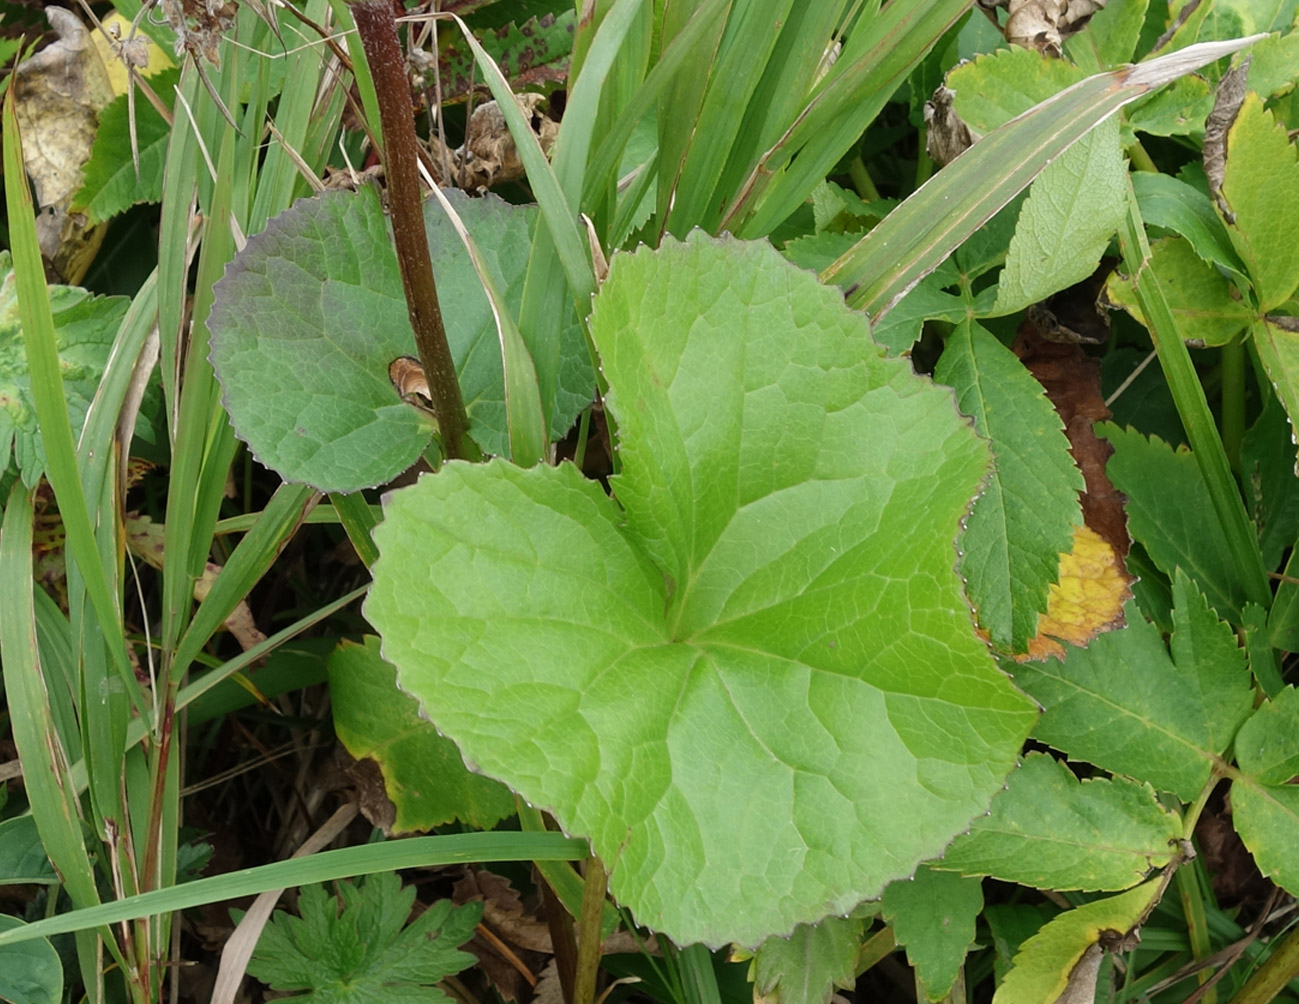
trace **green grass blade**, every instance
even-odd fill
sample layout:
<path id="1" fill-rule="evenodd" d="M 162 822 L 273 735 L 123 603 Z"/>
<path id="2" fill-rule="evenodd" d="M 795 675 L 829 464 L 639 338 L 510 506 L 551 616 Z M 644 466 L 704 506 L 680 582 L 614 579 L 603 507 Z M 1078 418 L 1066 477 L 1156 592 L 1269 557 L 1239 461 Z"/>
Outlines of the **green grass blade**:
<path id="1" fill-rule="evenodd" d="M 511 133 L 542 215 L 535 232 L 518 325 L 520 334 L 533 364 L 546 428 L 558 378 L 560 327 L 563 315 L 563 277 L 580 316 L 584 318 L 596 289 L 594 274 L 586 254 L 586 239 L 578 220 L 575 194 L 571 203 L 556 173 L 516 103 L 505 77 L 459 18 L 449 15 L 457 24 L 470 47 Z"/>
<path id="2" fill-rule="evenodd" d="M 93 870 L 83 842 L 79 806 L 70 779 L 65 750 L 54 723 L 38 654 L 32 559 L 33 490 L 29 492 L 15 482 L 5 507 L 0 542 L 0 626 L 0 655 L 3 659 L 5 692 L 10 723 L 22 763 L 29 802 L 47 855 L 55 866 L 74 902 L 81 906 L 99 903 Z"/>
<path id="3" fill-rule="evenodd" d="M 594 274 L 587 257 L 585 236 L 580 225 L 576 210 L 568 201 L 557 177 L 513 97 L 508 83 L 495 62 L 480 45 L 464 22 L 453 15 L 445 15 L 455 21 L 474 53 L 477 65 L 501 111 L 517 149 L 546 225 L 553 240 L 574 300 L 585 306 L 596 290 Z"/>
<path id="4" fill-rule="evenodd" d="M 731 189 L 740 193 L 736 203 L 726 214 L 727 221 L 740 221 L 750 209 L 753 217 L 735 229 L 743 236 L 763 236 L 793 212 L 842 155 L 850 148 L 936 41 L 960 18 L 970 5 L 962 0 L 918 0 L 907 4 L 892 3 L 849 36 L 843 52 L 797 119 L 791 117 L 789 130 L 753 168 L 747 180 Z"/>
<path id="5" fill-rule="evenodd" d="M 1266 609 L 1271 603 L 1271 591 L 1255 531 L 1247 513 L 1197 373 L 1158 280 L 1150 269 L 1150 249 L 1129 177 L 1128 184 L 1128 212 L 1119 241 L 1128 274 L 1134 278 L 1136 297 L 1194 456 L 1201 471 L 1223 533 L 1238 564 L 1241 582 L 1249 589 L 1250 599 Z"/>
<path id="6" fill-rule="evenodd" d="M 589 161 L 583 186 L 583 205 L 593 199 L 600 190 L 614 181 L 624 149 L 638 123 L 651 111 L 688 60 L 694 62 L 697 48 L 715 29 L 720 18 L 729 8 L 731 0 L 707 0 L 663 50 L 659 60 L 599 144 Z"/>
<path id="7" fill-rule="evenodd" d="M 77 910 L 0 934 L 0 946 L 152 915 L 176 911 L 280 889 L 406 868 L 441 866 L 460 863 L 500 861 L 562 861 L 584 859 L 590 851 L 585 841 L 553 833 L 486 832 L 405 839 L 334 850 L 207 878 L 86 909 Z"/>
<path id="8" fill-rule="evenodd" d="M 105 567 L 99 555 L 86 495 L 82 491 L 53 322 L 34 222 L 34 210 L 24 165 L 19 130 L 11 88 L 6 94 L 3 115 L 3 151 L 6 206 L 24 346 L 26 351 L 36 413 L 46 454 L 47 477 L 55 492 L 66 531 L 66 549 L 81 571 L 97 622 L 117 675 L 139 714 L 147 716 L 148 710 L 129 662 L 118 605 Z"/>
<path id="9" fill-rule="evenodd" d="M 215 378 L 208 358 L 206 321 L 212 300 L 211 289 L 235 251 L 230 219 L 236 134 L 227 124 L 220 152 L 218 178 L 207 215 L 194 295 L 193 314 L 173 446 L 164 543 L 162 647 L 165 656 L 174 652 L 191 614 L 191 587 L 204 570 L 235 441 L 219 401 Z M 169 672 L 173 679 L 183 675 L 187 667 L 170 660 Z"/>
<path id="10" fill-rule="evenodd" d="M 177 646 L 174 658 L 176 664 L 187 666 L 197 657 L 202 648 L 270 567 L 299 525 L 305 509 L 314 493 L 309 486 L 281 484 L 266 506 L 257 522 L 240 542 L 228 559 L 194 616 Z"/>
<path id="11" fill-rule="evenodd" d="M 990 133 L 934 176 L 821 275 L 823 282 L 843 286 L 849 304 L 867 312 L 877 322 L 893 305 L 1028 184 L 1058 154 L 1114 111 L 1158 86 L 1239 49 L 1262 36 L 1226 42 L 1198 44 L 1137 66 L 1092 76 L 1059 93 Z"/>
<path id="12" fill-rule="evenodd" d="M 334 494 L 330 496 L 337 522 L 341 523 L 361 561 L 368 568 L 377 560 L 378 551 L 370 533 L 378 523 L 381 510 L 376 514 L 375 508 L 368 505 L 360 492 L 349 494 Z M 219 533 L 222 524 L 218 524 Z"/>
<path id="13" fill-rule="evenodd" d="M 537 370 L 503 295 L 497 287 L 490 270 L 460 217 L 440 189 L 435 184 L 431 189 L 470 257 L 493 314 L 502 354 L 508 438 L 512 462 L 524 466 L 532 466 L 546 458 L 549 443 L 547 414 L 542 402 Z"/>
<path id="14" fill-rule="evenodd" d="M 772 52 L 791 7 L 793 0 L 737 0 L 727 22 L 721 45 L 712 66 L 709 83 L 698 117 L 698 122 L 673 189 L 672 206 L 667 217 L 667 230 L 680 238 L 696 225 L 712 232 L 721 221 L 721 209 L 715 197 L 721 175 L 753 97 L 762 82 Z M 660 109 L 661 116 L 672 112 Z"/>
<path id="15" fill-rule="evenodd" d="M 196 190 L 196 171 L 199 158 L 197 136 L 188 115 L 184 113 L 185 103 L 192 107 L 201 88 L 193 61 L 186 60 L 176 90 L 176 113 L 168 141 L 161 203 L 164 208 L 160 219 L 158 278 L 160 353 L 161 378 L 166 406 L 170 439 L 175 444 L 180 405 L 179 396 L 182 325 L 189 278 L 190 213 Z"/>

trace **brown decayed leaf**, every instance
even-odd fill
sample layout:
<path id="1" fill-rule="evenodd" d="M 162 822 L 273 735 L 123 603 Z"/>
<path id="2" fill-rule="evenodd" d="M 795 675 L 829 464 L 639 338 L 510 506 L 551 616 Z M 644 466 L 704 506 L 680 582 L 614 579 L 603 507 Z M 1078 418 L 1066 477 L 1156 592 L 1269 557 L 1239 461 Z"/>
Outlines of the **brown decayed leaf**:
<path id="1" fill-rule="evenodd" d="M 1057 57 L 1061 54 L 1063 40 L 1083 28 L 1093 15 L 1105 6 L 1107 0 L 998 0 L 997 6 L 1006 6 L 1009 16 L 1003 30 L 1007 41 Z M 995 6 L 984 2 L 983 7 Z"/>
<path id="2" fill-rule="evenodd" d="M 522 177 L 525 172 L 515 144 L 496 101 L 489 101 L 476 107 L 470 116 L 464 144 L 451 153 L 456 175 L 453 180 L 456 185 L 468 191 L 483 189 Z M 543 151 L 548 153 L 558 133 L 559 125 L 542 106 L 549 100 L 543 95 L 529 92 L 515 95 L 515 100 L 537 136 Z M 435 163 L 442 159 L 435 155 Z"/>
<path id="3" fill-rule="evenodd" d="M 1039 619 L 1038 632 L 1020 661 L 1041 660 L 1053 655 L 1063 659 L 1064 651 L 1057 638 L 1082 647 L 1100 633 L 1124 626 L 1123 605 L 1131 594 L 1125 559 L 1130 546 L 1123 495 L 1115 489 L 1104 469 L 1113 447 L 1095 435 L 1094 423 L 1111 417 L 1101 393 L 1099 363 L 1085 354 L 1080 345 L 1048 341 L 1028 321 L 1020 327 L 1013 349 L 1042 386 L 1062 419 L 1074 459 L 1084 477 L 1085 490 L 1080 497 L 1084 525 L 1075 530 L 1073 550 L 1060 558 L 1059 582 L 1049 590 L 1047 612 Z"/>
<path id="4" fill-rule="evenodd" d="M 33 183 L 39 211 L 36 222 L 40 251 L 62 282 L 75 285 L 81 281 L 102 241 L 106 227 L 92 227 L 84 214 L 69 212 L 70 203 L 82 184 L 82 167 L 89 158 L 97 131 L 99 112 L 114 98 L 109 76 L 85 26 L 74 14 L 62 7 L 49 6 L 45 12 L 59 39 L 22 63 L 14 71 L 15 108 L 23 140 L 24 163 Z"/>
<path id="5" fill-rule="evenodd" d="M 1241 109 L 1247 90 L 1247 79 L 1252 57 L 1247 56 L 1241 63 L 1224 74 L 1217 87 L 1214 106 L 1206 122 L 1202 159 L 1211 194 L 1227 222 L 1235 223 L 1235 216 L 1222 193 L 1222 186 L 1225 174 L 1227 136 Z"/>
<path id="6" fill-rule="evenodd" d="M 1086 525 L 1075 528 L 1073 550 L 1061 556 L 1058 583 L 1049 590 L 1047 611 L 1039 619 L 1037 636 L 1030 641 L 1027 653 L 1016 657 L 1017 661 L 1038 661 L 1053 656 L 1063 659 L 1066 651 L 1056 638 L 1081 647 L 1101 633 L 1124 626 L 1123 605 L 1130 596 L 1130 578 L 1111 545 Z"/>
<path id="7" fill-rule="evenodd" d="M 956 112 L 954 106 L 955 91 L 941 84 L 924 106 L 924 120 L 927 130 L 927 154 L 939 166 L 945 166 L 973 144 L 974 138 L 969 128 Z"/>

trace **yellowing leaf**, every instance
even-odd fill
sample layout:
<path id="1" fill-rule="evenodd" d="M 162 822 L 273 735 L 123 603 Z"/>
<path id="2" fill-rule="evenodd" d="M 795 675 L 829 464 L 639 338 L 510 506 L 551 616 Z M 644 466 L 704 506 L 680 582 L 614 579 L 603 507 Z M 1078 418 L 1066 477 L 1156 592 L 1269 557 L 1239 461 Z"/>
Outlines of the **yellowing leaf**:
<path id="1" fill-rule="evenodd" d="M 1021 662 L 1040 660 L 1053 656 L 1064 659 L 1064 648 L 1055 638 L 1081 647 L 1102 632 L 1123 626 L 1123 605 L 1130 596 L 1129 578 L 1119 563 L 1112 546 L 1087 526 L 1075 527 L 1073 551 L 1061 556 L 1059 582 L 1051 587 L 1046 614 L 1039 619 L 1037 636 L 1030 642 L 1028 652 L 1016 659 Z"/>

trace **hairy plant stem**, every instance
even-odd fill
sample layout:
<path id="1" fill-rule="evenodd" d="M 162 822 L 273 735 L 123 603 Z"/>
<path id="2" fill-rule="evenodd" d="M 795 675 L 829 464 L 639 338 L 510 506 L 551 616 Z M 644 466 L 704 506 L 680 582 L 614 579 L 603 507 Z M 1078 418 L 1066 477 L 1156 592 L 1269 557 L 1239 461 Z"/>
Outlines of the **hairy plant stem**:
<path id="1" fill-rule="evenodd" d="M 468 421 L 443 323 L 424 223 L 418 173 L 419 153 L 404 57 L 398 40 L 392 4 L 387 0 L 360 0 L 350 6 L 375 85 L 378 101 L 384 148 L 382 153 L 395 246 L 409 315 L 446 457 L 476 459 L 479 453 L 467 436 Z"/>

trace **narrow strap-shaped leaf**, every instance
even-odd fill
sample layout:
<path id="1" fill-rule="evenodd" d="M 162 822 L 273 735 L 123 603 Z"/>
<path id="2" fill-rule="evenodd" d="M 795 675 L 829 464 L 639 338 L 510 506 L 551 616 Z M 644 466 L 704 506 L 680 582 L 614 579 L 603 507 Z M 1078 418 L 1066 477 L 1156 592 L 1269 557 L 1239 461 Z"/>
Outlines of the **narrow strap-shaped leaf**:
<path id="1" fill-rule="evenodd" d="M 118 676 L 140 714 L 148 714 L 126 654 L 124 634 L 106 570 L 97 551 L 90 512 L 80 482 L 75 448 L 64 390 L 52 316 L 34 222 L 34 210 L 23 159 L 18 123 L 11 88 L 6 94 L 3 115 L 3 151 L 6 205 L 23 337 L 31 380 L 35 408 L 46 452 L 47 477 L 55 492 L 67 535 L 67 549 L 85 577 L 88 595 Z"/>
<path id="2" fill-rule="evenodd" d="M 1237 563 L 1239 577 L 1251 601 L 1267 608 L 1271 603 L 1271 591 L 1255 531 L 1249 519 L 1203 389 L 1183 339 L 1164 296 L 1163 289 L 1149 269 L 1151 253 L 1130 180 L 1128 184 L 1128 211 L 1119 239 L 1127 271 L 1134 279 L 1134 290 L 1170 390 L 1228 546 Z"/>
<path id="3" fill-rule="evenodd" d="M 914 0 L 908 3 L 892 3 L 882 12 L 862 21 L 866 30 L 855 31 L 820 87 L 785 135 L 756 165 L 733 205 L 727 210 L 725 225 L 751 215 L 737 230 L 743 236 L 755 237 L 768 233 L 794 210 L 873 120 L 890 97 L 934 44 L 970 6 L 963 0 Z"/>
<path id="4" fill-rule="evenodd" d="M 1201 43 L 1137 66 L 1092 76 L 1063 91 L 990 133 L 932 178 L 820 276 L 823 281 L 844 287 L 850 305 L 865 310 L 875 322 L 978 228 L 1026 187 L 1051 160 L 1111 113 L 1159 85 L 1251 44 L 1262 35 L 1223 42 Z"/>
<path id="5" fill-rule="evenodd" d="M 522 466 L 530 466 L 544 459 L 548 447 L 547 420 L 540 392 L 536 367 L 506 302 L 476 244 L 454 208 L 436 184 L 432 191 L 459 237 L 472 261 L 491 309 L 498 333 L 504 369 L 504 389 L 511 459 Z M 556 336 L 554 358 L 558 359 L 558 340 Z"/>
<path id="6" fill-rule="evenodd" d="M 587 842 L 557 833 L 488 832 L 424 837 L 351 847 L 214 876 L 88 908 L 76 910 L 0 934 L 0 946 L 132 919 L 180 910 L 278 889 L 408 868 L 490 861 L 580 860 L 588 856 Z"/>

